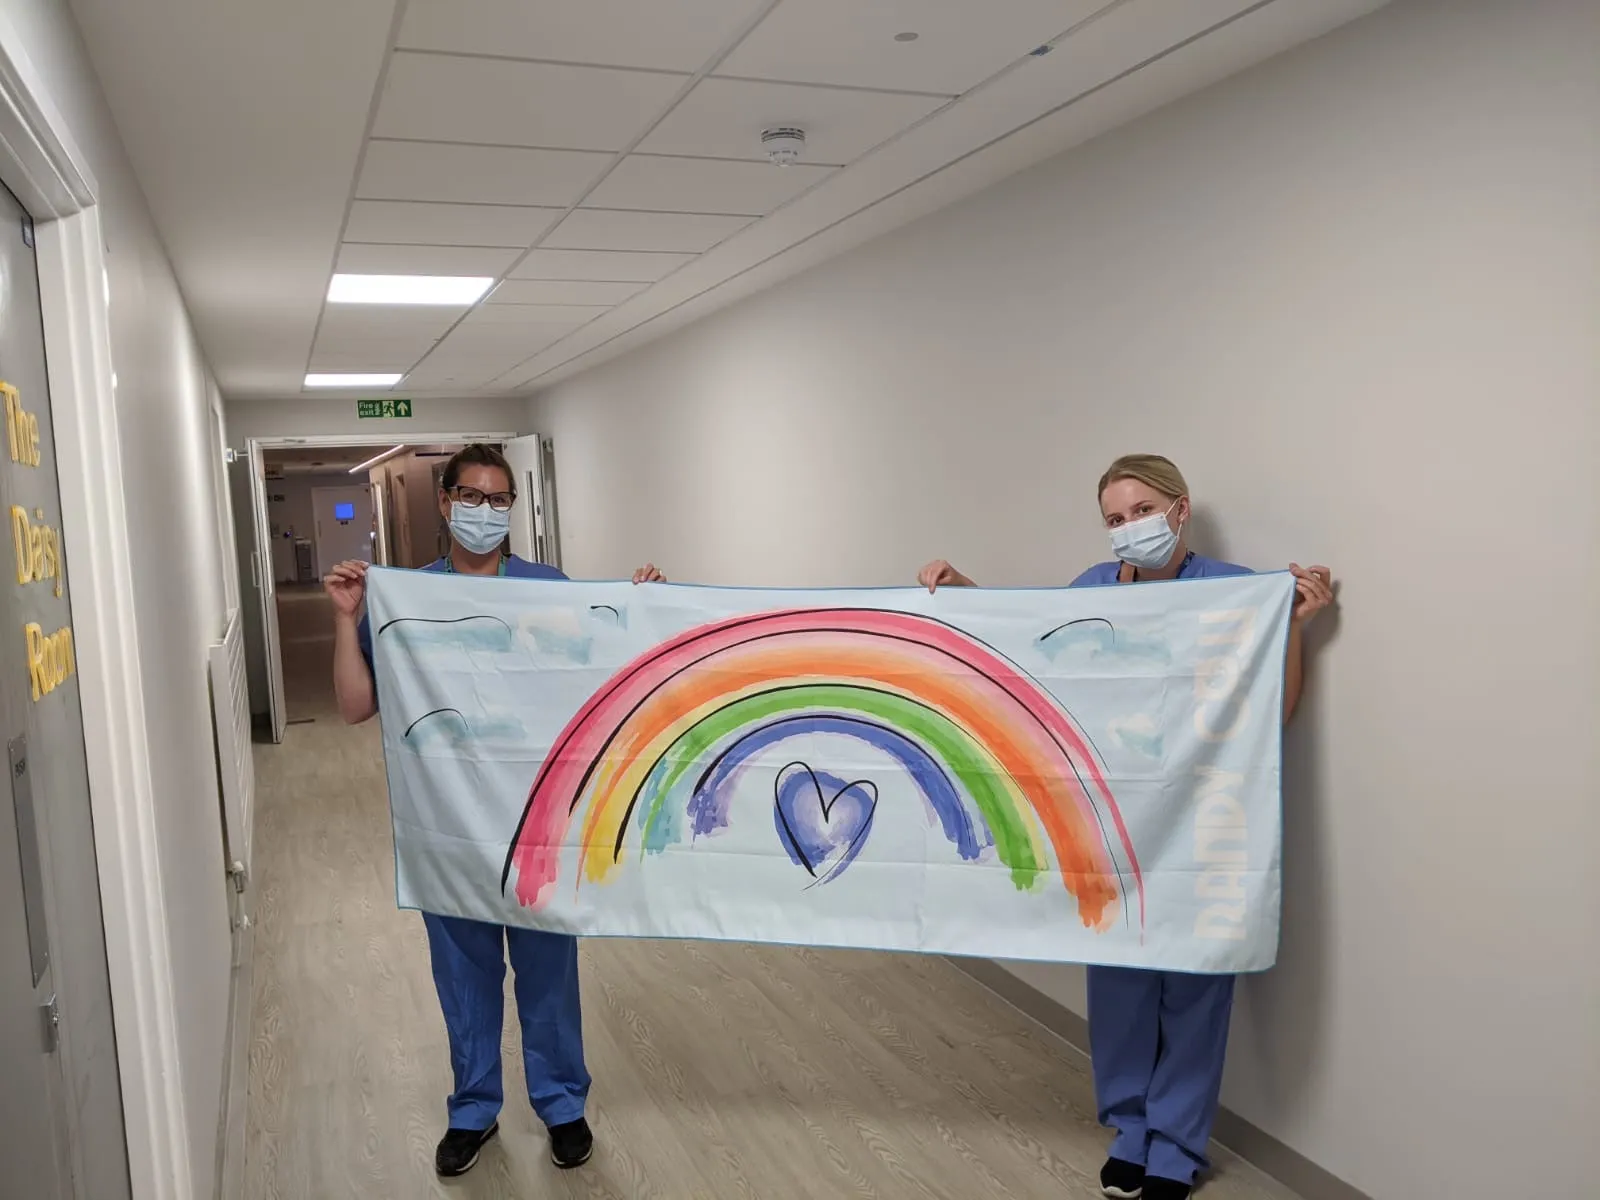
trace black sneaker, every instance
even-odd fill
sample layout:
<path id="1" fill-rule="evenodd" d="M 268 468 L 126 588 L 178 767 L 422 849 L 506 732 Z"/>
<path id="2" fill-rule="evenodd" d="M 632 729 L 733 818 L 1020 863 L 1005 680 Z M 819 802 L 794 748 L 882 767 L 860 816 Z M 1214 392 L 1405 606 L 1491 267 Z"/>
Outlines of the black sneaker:
<path id="1" fill-rule="evenodd" d="M 587 1121 L 581 1117 L 576 1120 L 549 1128 L 552 1161 L 558 1168 L 569 1169 L 581 1166 L 589 1160 L 593 1152 L 594 1139 Z"/>
<path id="2" fill-rule="evenodd" d="M 482 1147 L 498 1134 L 498 1122 L 485 1130 L 449 1129 L 439 1143 L 436 1152 L 436 1173 L 442 1177 L 455 1177 L 464 1174 L 478 1162 Z"/>
<path id="3" fill-rule="evenodd" d="M 1146 1171 L 1144 1166 L 1114 1158 L 1108 1158 L 1102 1169 L 1100 1175 L 1101 1189 L 1104 1196 L 1119 1200 L 1139 1200 L 1145 1193 Z"/>
<path id="4" fill-rule="evenodd" d="M 1143 1200 L 1189 1200 L 1192 1190 L 1191 1184 L 1161 1177 L 1148 1176 L 1145 1181 L 1143 1192 Z"/>

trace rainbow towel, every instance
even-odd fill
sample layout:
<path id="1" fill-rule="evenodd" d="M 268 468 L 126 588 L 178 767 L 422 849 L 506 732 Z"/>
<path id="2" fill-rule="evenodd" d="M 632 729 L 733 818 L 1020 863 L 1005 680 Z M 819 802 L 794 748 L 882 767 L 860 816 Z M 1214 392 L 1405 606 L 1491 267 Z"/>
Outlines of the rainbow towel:
<path id="1" fill-rule="evenodd" d="M 1090 589 L 792 591 L 485 578 L 374 569 L 368 595 L 395 835 L 397 899 L 404 908 L 582 935 L 725 939 L 1143 966 L 1197 972 L 1251 972 L 1273 964 L 1278 937 L 1282 673 L 1294 582 L 1281 574 Z"/>

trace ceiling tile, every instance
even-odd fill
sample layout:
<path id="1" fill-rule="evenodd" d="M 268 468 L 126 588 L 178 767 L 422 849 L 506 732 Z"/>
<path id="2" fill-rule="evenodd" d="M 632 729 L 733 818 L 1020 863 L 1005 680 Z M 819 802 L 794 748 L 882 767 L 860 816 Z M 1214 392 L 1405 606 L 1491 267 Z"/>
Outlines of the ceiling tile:
<path id="1" fill-rule="evenodd" d="M 610 306 L 588 305 L 497 305 L 481 304 L 466 317 L 459 328 L 508 327 L 526 327 L 532 325 L 559 323 L 575 327 L 608 310 Z"/>
<path id="2" fill-rule="evenodd" d="M 560 150 L 536 150 L 373 140 L 369 143 L 356 194 L 362 199 L 435 200 L 504 205 L 567 206 L 575 202 L 612 159 L 610 154 Z"/>
<path id="3" fill-rule="evenodd" d="M 803 162 L 845 165 L 941 106 L 945 101 L 935 97 L 712 78 L 703 80 L 638 147 L 641 152 L 766 160 L 759 138 L 763 130 L 780 126 L 797 126 L 807 133 Z"/>
<path id="4" fill-rule="evenodd" d="M 368 306 L 327 305 L 325 309 L 312 352 L 310 366 L 312 370 L 359 371 L 403 371 L 423 356 L 463 314 L 464 309 L 427 307 L 387 308 Z"/>
<path id="5" fill-rule="evenodd" d="M 613 304 L 552 303 L 486 304 L 480 306 L 464 324 L 523 326 L 561 324 L 582 325 L 610 311 Z"/>
<path id="6" fill-rule="evenodd" d="M 493 373 L 498 374 L 519 359 L 538 352 L 582 325 L 569 323 L 543 323 L 530 326 L 496 326 L 460 327 L 438 345 L 428 358 L 459 362 L 482 359 L 499 367 Z"/>
<path id="7" fill-rule="evenodd" d="M 762 6 L 757 0 L 655 0 L 643 4 L 633 0 L 422 0 L 410 0 L 398 41 L 399 46 L 576 63 L 594 63 L 691 72 L 698 69 Z"/>
<path id="8" fill-rule="evenodd" d="M 951 94 L 963 92 L 1109 4 L 1109 0 L 1014 0 L 982 6 L 981 17 L 970 0 L 799 0 L 782 4 L 717 68 L 717 75 Z M 894 40 L 901 32 L 917 32 L 917 40 L 904 43 Z"/>
<path id="9" fill-rule="evenodd" d="M 499 276 L 521 253 L 519 249 L 451 246 L 394 245 L 361 243 L 341 245 L 335 270 L 344 273 L 394 275 Z"/>
<path id="10" fill-rule="evenodd" d="M 695 214 L 626 212 L 581 209 L 572 213 L 544 239 L 543 247 L 595 250 L 674 251 L 698 254 L 726 239 L 750 223 L 749 218 Z"/>
<path id="11" fill-rule="evenodd" d="M 632 297 L 650 285 L 637 283 L 576 281 L 521 280 L 513 279 L 500 284 L 488 298 L 488 303 L 492 305 L 565 304 L 603 305 L 614 306 Z"/>
<path id="12" fill-rule="evenodd" d="M 396 343 L 390 344 L 343 346 L 323 346 L 319 342 L 308 362 L 308 371 L 312 373 L 403 373 L 427 352 L 432 343 L 408 344 Z"/>
<path id="13" fill-rule="evenodd" d="M 479 384 L 497 377 L 576 330 L 605 309 L 549 305 L 511 306 L 480 306 L 429 353 L 404 382 L 411 387 L 427 387 L 466 383 Z"/>
<path id="14" fill-rule="evenodd" d="M 540 234 L 557 219 L 565 209 L 483 205 L 359 200 L 353 205 L 345 234 L 346 242 L 431 245 L 528 247 L 538 240 Z"/>
<path id="15" fill-rule="evenodd" d="M 400 386 L 403 391 L 411 392 L 442 391 L 482 393 L 493 390 L 485 386 L 505 371 L 496 370 L 498 363 L 486 363 L 481 360 L 459 361 L 434 360 L 430 358 L 409 373 Z"/>
<path id="16" fill-rule="evenodd" d="M 687 76 L 587 67 L 400 52 L 393 58 L 373 132 L 374 136 L 566 149 L 617 150 L 625 148 L 662 112 L 687 81 Z"/>
<path id="17" fill-rule="evenodd" d="M 465 306 L 444 307 L 428 306 L 382 306 L 326 304 L 319 328 L 319 340 L 393 337 L 400 338 L 424 338 L 430 342 L 437 339 L 467 311 Z"/>
<path id="18" fill-rule="evenodd" d="M 623 160 L 585 200 L 585 207 L 755 216 L 766 215 L 831 173 L 832 168 L 798 165 L 779 167 L 770 163 L 632 155 Z"/>
<path id="19" fill-rule="evenodd" d="M 583 280 L 601 282 L 656 282 L 696 256 L 691 254 L 582 250 L 560 250 L 540 248 L 533 251 L 512 273 L 512 279 L 559 280 Z"/>

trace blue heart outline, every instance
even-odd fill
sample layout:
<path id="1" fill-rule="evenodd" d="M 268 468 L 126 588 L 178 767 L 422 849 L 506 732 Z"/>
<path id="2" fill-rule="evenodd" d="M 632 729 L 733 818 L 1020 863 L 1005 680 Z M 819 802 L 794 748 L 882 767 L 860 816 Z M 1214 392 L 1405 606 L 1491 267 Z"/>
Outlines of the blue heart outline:
<path id="1" fill-rule="evenodd" d="M 832 797 L 824 797 L 822 784 L 816 770 L 808 763 L 797 759 L 786 764 L 774 776 L 774 812 L 781 825 L 790 849 L 814 881 L 808 888 L 829 881 L 835 872 L 820 877 L 783 810 L 782 789 L 789 772 L 796 767 L 803 770 L 810 779 L 824 822 L 830 822 L 833 808 L 842 795 L 858 788 L 869 803 L 860 829 L 852 840 L 843 848 L 841 865 L 851 862 L 853 853 L 870 829 L 880 797 L 876 783 L 868 778 L 849 781 L 834 791 Z"/>

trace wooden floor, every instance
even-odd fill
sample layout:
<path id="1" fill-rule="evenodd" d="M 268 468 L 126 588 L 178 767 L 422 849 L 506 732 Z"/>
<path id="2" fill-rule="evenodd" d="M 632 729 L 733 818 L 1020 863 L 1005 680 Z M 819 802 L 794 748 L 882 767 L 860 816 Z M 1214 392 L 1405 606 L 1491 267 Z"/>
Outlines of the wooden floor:
<path id="1" fill-rule="evenodd" d="M 946 962 L 936 958 L 692 943 L 588 942 L 582 950 L 586 1043 L 594 1084 L 589 1113 L 599 1142 L 594 1161 L 577 1172 L 557 1172 L 525 1098 L 514 1021 L 508 1020 L 503 1134 L 470 1175 L 446 1185 L 430 1167 L 451 1081 L 445 1037 L 429 974 L 422 921 L 393 904 L 391 844 L 377 725 L 350 730 L 338 722 L 326 680 L 331 617 L 320 596 L 295 593 L 281 602 L 291 720 L 283 746 L 258 746 L 258 918 L 246 1165 L 248 1200 L 407 1200 L 424 1197 L 748 1198 L 753 1199 L 1092 1197 L 1108 1138 L 1096 1125 L 1084 1059 Z M 1225 1155 L 1204 1200 L 1293 1200 L 1289 1192 Z"/>

